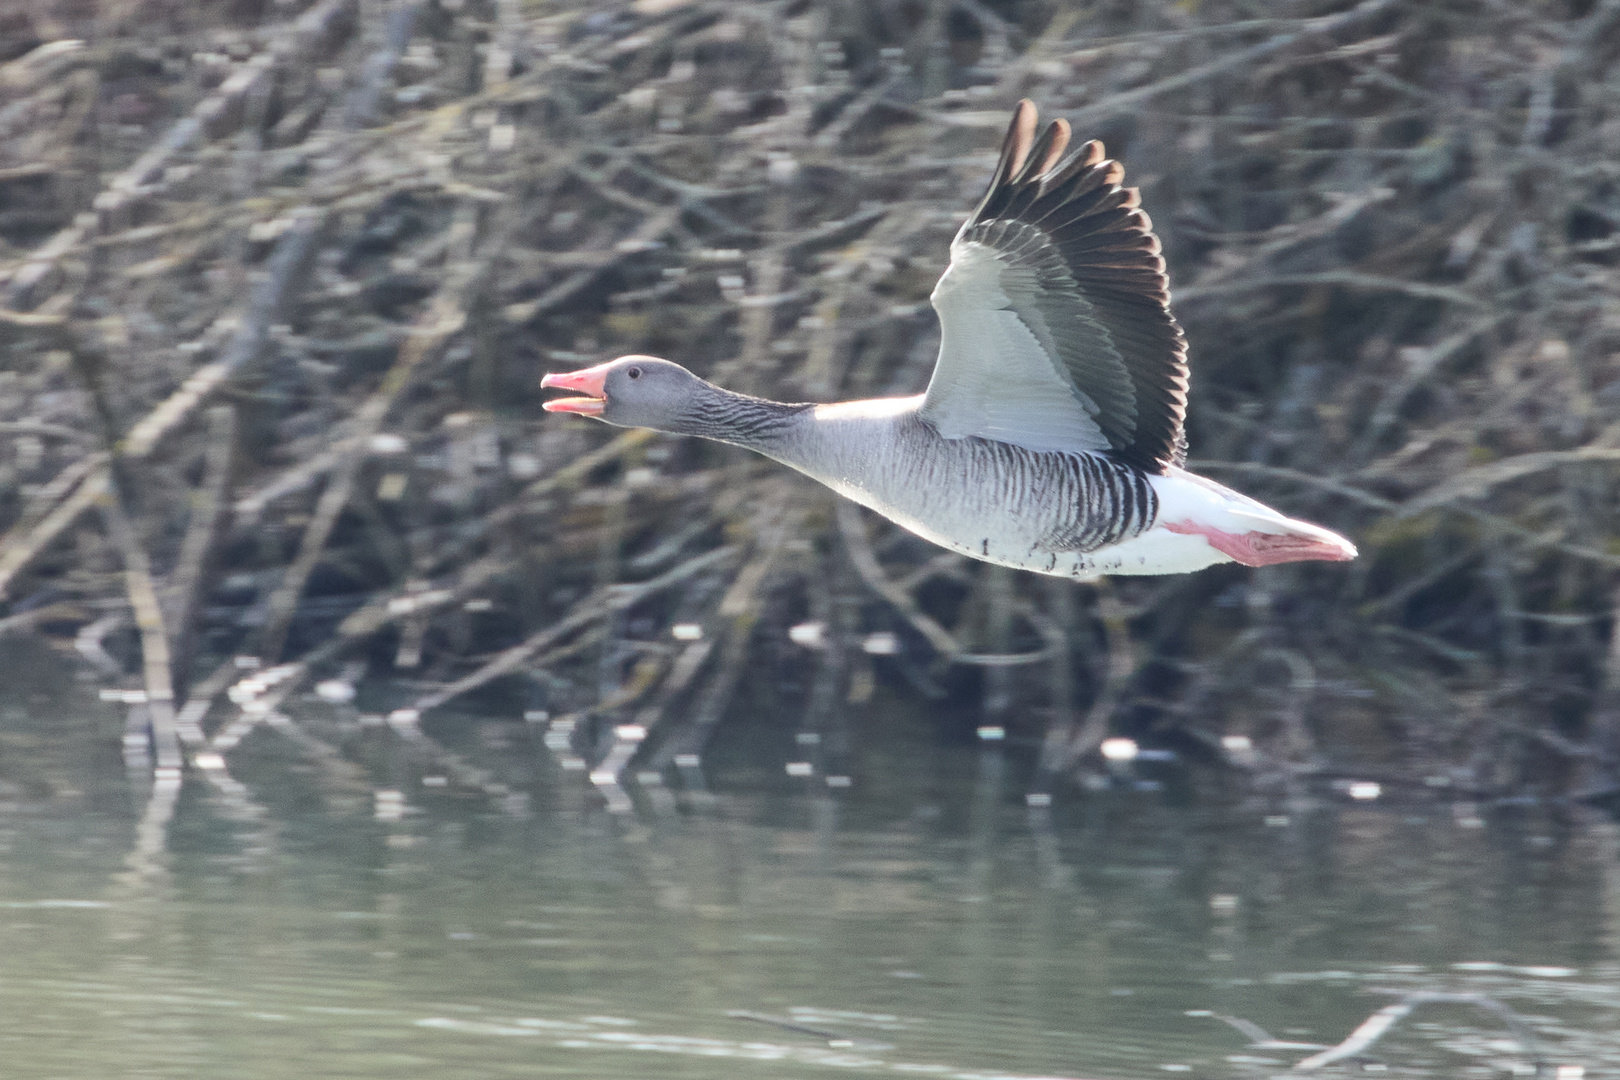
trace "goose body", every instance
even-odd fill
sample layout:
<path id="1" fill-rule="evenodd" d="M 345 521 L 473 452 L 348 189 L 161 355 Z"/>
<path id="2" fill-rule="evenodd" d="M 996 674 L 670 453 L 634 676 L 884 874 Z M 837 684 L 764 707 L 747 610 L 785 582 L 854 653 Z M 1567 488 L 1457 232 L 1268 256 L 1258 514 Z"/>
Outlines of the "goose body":
<path id="1" fill-rule="evenodd" d="M 1327 529 L 1299 521 L 1182 468 L 1187 375 L 1184 338 L 1172 315 L 1158 241 L 1133 189 L 1119 187 L 1122 170 L 1092 141 L 1066 157 L 1068 126 L 1057 120 L 1036 140 L 1034 106 L 1025 100 L 1015 112 L 990 190 L 952 243 L 952 260 L 931 297 L 943 327 L 940 354 L 926 394 L 818 405 L 777 403 L 720 389 L 667 360 L 634 355 L 541 381 L 585 396 L 549 400 L 544 408 L 741 445 L 780 461 L 936 544 L 986 562 L 1083 580 L 1111 574 L 1179 574 L 1229 560 L 1255 566 L 1309 559 L 1353 559 L 1355 546 Z"/>

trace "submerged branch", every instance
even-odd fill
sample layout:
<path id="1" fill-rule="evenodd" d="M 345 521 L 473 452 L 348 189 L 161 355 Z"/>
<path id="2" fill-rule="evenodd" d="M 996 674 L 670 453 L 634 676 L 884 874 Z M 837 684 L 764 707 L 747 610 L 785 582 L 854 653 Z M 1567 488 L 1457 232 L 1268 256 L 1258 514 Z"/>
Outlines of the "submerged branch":
<path id="1" fill-rule="evenodd" d="M 1470 993 L 1450 993 L 1422 991 L 1407 994 L 1400 1000 L 1377 1011 L 1360 1025 L 1344 1040 L 1335 1046 L 1297 1062 L 1290 1070 L 1290 1074 L 1313 1072 L 1343 1060 L 1363 1054 L 1418 1007 L 1427 1004 L 1467 1004 L 1489 1013 L 1501 1020 L 1513 1034 L 1519 1045 L 1530 1058 L 1538 1076 L 1542 1075 L 1548 1063 L 1539 1041 L 1523 1018 L 1506 1005 L 1486 995 Z"/>

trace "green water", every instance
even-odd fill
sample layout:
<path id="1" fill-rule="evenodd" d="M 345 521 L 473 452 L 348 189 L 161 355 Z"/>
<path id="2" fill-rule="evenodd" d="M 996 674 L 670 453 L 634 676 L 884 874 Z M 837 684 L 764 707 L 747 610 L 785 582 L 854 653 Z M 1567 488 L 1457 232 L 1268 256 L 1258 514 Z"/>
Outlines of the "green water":
<path id="1" fill-rule="evenodd" d="M 1070 1077 L 1272 1077 L 1313 1050 L 1259 1047 L 1207 1012 L 1243 1018 L 1285 1042 L 1335 1044 L 1401 990 L 1485 993 L 1524 1016 L 1549 1063 L 1566 1078 L 1620 1074 L 1620 831 L 1594 815 L 1561 816 L 1532 806 L 1473 815 L 1445 803 L 1277 805 L 1207 797 L 1179 807 L 1155 791 L 1120 790 L 1061 796 L 1050 814 L 1026 810 L 1015 791 L 1019 762 L 995 749 L 939 745 L 924 722 L 877 712 L 862 720 L 853 786 L 830 797 L 734 730 L 701 799 L 676 790 L 625 815 L 608 814 L 580 771 L 564 771 L 520 720 L 447 718 L 427 727 L 530 795 L 525 808 L 421 782 L 433 767 L 391 754 L 385 730 L 353 758 L 405 795 L 407 813 L 390 823 L 351 774 L 312 764 L 277 733 L 256 732 L 230 758 L 242 791 L 230 797 L 188 776 L 163 850 L 138 847 L 143 792 L 127 782 L 117 746 L 123 720 L 63 663 L 15 648 L 0 712 L 0 1075 L 11 1077 Z M 1319 1075 L 1529 1076 L 1530 1060 L 1497 1018 L 1461 1004 L 1422 1008 L 1372 1049 L 1373 1061 L 1336 1065 Z M 312 730 L 332 710 L 309 704 Z"/>

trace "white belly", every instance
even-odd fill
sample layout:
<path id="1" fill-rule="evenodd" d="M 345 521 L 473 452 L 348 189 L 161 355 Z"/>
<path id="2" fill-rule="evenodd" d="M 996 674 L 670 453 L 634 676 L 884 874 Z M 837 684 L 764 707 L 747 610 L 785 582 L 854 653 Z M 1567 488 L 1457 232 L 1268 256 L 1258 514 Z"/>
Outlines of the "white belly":
<path id="1" fill-rule="evenodd" d="M 934 527 L 931 523 L 887 512 L 883 507 L 872 507 L 906 529 L 934 543 L 977 559 L 1022 570 L 1085 581 L 1111 575 L 1154 575 L 1190 572 L 1232 560 L 1214 548 L 1201 536 L 1174 533 L 1156 526 L 1133 538 L 1089 552 L 1043 550 L 1014 522 L 1006 522 L 1007 528 L 990 530 L 991 535 L 970 539 L 959 538 Z"/>

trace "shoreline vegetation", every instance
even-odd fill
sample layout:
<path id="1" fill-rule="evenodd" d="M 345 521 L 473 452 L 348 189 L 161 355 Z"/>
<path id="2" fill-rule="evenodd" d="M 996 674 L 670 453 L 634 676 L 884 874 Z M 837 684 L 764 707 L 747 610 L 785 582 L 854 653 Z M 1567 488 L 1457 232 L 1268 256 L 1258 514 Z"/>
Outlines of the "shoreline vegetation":
<path id="1" fill-rule="evenodd" d="M 1454 799 L 1620 795 L 1620 637 L 1615 636 L 1620 390 L 1620 3 L 1299 2 L 1257 19 L 1245 3 L 1041 4 L 974 0 L 580 3 L 509 0 L 73 4 L 46 0 L 0 19 L 0 635 L 29 633 L 75 650 L 130 711 L 129 759 L 175 789 L 186 766 L 231 794 L 229 751 L 260 726 L 280 732 L 334 777 L 355 780 L 343 724 L 289 718 L 282 702 L 311 693 L 340 712 L 363 675 L 396 680 L 387 725 L 493 798 L 511 793 L 424 733 L 422 715 L 478 692 L 528 714 L 617 808 L 631 776 L 681 775 L 722 721 L 792 727 L 814 777 L 845 778 L 855 723 L 879 684 L 931 700 L 964 729 L 1001 730 L 1039 756 L 1037 791 L 1108 772 L 1097 750 L 1111 734 L 1207 752 L 1276 794 L 1349 774 Z M 1077 586 L 977 564 L 927 545 L 785 471 L 723 447 L 543 417 L 538 377 L 636 351 L 668 356 L 725 386 L 785 400 L 836 400 L 921 390 L 938 344 L 928 293 L 992 165 L 1009 106 L 1024 95 L 1123 162 L 1165 244 L 1176 311 L 1191 341 L 1190 467 L 1354 539 L 1361 559 Z"/>

